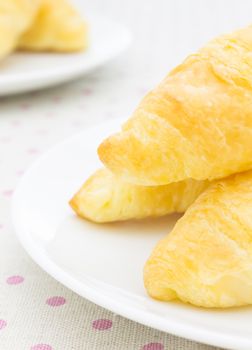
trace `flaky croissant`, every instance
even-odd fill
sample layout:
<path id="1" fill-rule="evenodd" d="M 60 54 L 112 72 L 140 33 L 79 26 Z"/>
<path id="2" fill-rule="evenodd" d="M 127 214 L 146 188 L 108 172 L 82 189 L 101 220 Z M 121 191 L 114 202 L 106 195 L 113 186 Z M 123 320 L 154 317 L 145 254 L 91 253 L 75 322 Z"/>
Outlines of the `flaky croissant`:
<path id="1" fill-rule="evenodd" d="M 93 174 L 84 184 L 71 200 L 70 205 L 79 216 L 95 222 L 109 222 L 133 219 L 138 219 L 150 217 L 157 217 L 169 214 L 175 212 L 184 212 L 204 190 L 209 185 L 209 181 L 202 181 L 188 180 L 163 186 L 149 187 L 138 186 L 126 183 L 106 169 L 100 169 Z"/>
<path id="2" fill-rule="evenodd" d="M 74 51 L 83 50 L 87 45 L 87 26 L 80 14 L 75 10 L 68 0 L 42 0 L 42 3 L 34 24 L 30 28 L 19 40 L 18 48 L 38 51 L 44 50 L 55 51 Z"/>
<path id="3" fill-rule="evenodd" d="M 154 298 L 165 301 L 177 299 L 203 307 L 227 307 L 252 304 L 252 171 L 235 175 L 212 184 L 198 198 L 190 207 L 184 215 L 177 223 L 172 232 L 159 242 L 145 266 L 144 273 L 144 280 L 147 291 Z"/>
<path id="4" fill-rule="evenodd" d="M 123 127 L 121 132 L 110 137 L 101 144 L 98 151 L 101 160 L 112 172 L 120 176 L 126 181 L 141 185 L 161 185 L 183 180 L 189 178 L 200 180 L 222 178 L 234 173 L 250 169 L 252 164 L 252 25 L 228 35 L 223 35 L 212 41 L 197 53 L 188 57 L 183 63 L 176 68 L 151 92 L 144 98 L 130 120 Z"/>
<path id="5" fill-rule="evenodd" d="M 1 59 L 10 53 L 16 46 L 19 38 L 32 24 L 34 20 L 40 6 L 41 0 L 0 0 L 0 59 Z"/>

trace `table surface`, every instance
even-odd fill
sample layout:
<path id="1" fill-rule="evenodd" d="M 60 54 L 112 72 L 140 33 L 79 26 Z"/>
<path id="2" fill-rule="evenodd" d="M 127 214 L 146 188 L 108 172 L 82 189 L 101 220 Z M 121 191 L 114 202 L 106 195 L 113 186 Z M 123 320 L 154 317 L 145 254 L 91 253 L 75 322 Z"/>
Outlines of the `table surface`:
<path id="1" fill-rule="evenodd" d="M 97 306 L 75 294 L 58 283 L 44 272 L 31 260 L 20 246 L 14 234 L 10 216 L 10 206 L 12 194 L 22 174 L 36 158 L 55 144 L 89 125 L 112 118 L 126 116 L 130 114 L 142 96 L 157 83 L 172 67 L 214 35 L 248 24 L 251 19 L 252 7 L 251 0 L 172 0 L 130 0 L 126 1 L 110 0 L 93 0 L 92 2 L 84 1 L 88 11 L 93 10 L 104 14 L 127 25 L 131 28 L 134 38 L 131 48 L 118 58 L 104 67 L 74 82 L 46 90 L 17 96 L 0 99 L 0 249 L 0 350 L 114 350 L 154 350 L 193 349 L 206 350 L 215 348 L 186 340 L 134 323 Z"/>

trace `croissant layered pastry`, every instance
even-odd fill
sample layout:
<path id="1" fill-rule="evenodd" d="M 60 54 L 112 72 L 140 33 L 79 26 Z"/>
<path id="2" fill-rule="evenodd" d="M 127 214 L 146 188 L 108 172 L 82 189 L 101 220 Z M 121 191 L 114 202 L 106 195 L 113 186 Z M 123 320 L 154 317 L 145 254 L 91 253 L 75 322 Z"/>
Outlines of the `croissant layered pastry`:
<path id="1" fill-rule="evenodd" d="M 147 262 L 144 271 L 144 279 L 147 292 L 154 298 L 167 301 L 174 299 L 179 299 L 199 306 L 210 307 L 228 307 L 252 304 L 252 170 L 241 174 L 233 175 L 226 179 L 217 181 L 209 186 L 196 200 L 177 223 L 171 233 L 158 243 Z"/>
<path id="2" fill-rule="evenodd" d="M 149 295 L 155 299 L 163 301 L 178 300 L 198 306 L 210 308 L 223 308 L 252 304 L 252 42 L 252 25 L 231 34 L 221 36 L 213 40 L 195 54 L 188 57 L 181 65 L 176 68 L 151 92 L 144 98 L 130 119 L 125 123 L 120 132 L 104 140 L 97 151 L 106 168 L 100 170 L 88 179 L 69 203 L 79 216 L 97 222 L 106 222 L 159 216 L 175 212 L 185 212 L 184 216 L 178 220 L 173 230 L 156 245 L 144 268 L 144 284 Z"/>
<path id="3" fill-rule="evenodd" d="M 38 51 L 44 50 L 63 51 L 74 51 L 83 50 L 87 45 L 87 26 L 80 14 L 77 12 L 67 0 L 42 0 L 41 6 L 33 24 L 30 28 L 19 40 L 19 48 Z"/>
<path id="4" fill-rule="evenodd" d="M 42 0 L 0 0 L 0 59 L 8 55 L 16 46 L 20 36 L 31 26 L 38 11 Z"/>
<path id="5" fill-rule="evenodd" d="M 189 179 L 184 181 L 167 185 L 150 187 L 139 186 L 124 182 L 118 177 L 106 169 L 100 169 L 93 174 L 84 184 L 71 200 L 70 204 L 77 214 L 82 217 L 95 222 L 110 222 L 134 219 L 141 219 L 151 217 L 157 217 L 176 212 L 184 212 L 204 190 L 209 185 L 209 181 L 197 181 Z"/>
<path id="6" fill-rule="evenodd" d="M 111 136 L 102 143 L 98 150 L 100 158 L 107 168 L 122 178 L 125 182 L 129 182 L 139 185 L 152 186 L 162 185 L 184 180 L 190 178 L 198 180 L 211 180 L 225 177 L 234 173 L 249 170 L 252 166 L 252 25 L 231 34 L 218 37 L 196 53 L 190 56 L 180 65 L 169 73 L 167 77 L 152 91 L 143 99 L 131 118 L 123 126 L 121 132 Z"/>
<path id="7" fill-rule="evenodd" d="M 0 59 L 5 57 L 17 48 L 36 51 L 62 51 L 66 52 L 83 50 L 87 47 L 88 43 L 87 25 L 81 16 L 73 7 L 68 0 L 0 0 Z"/>

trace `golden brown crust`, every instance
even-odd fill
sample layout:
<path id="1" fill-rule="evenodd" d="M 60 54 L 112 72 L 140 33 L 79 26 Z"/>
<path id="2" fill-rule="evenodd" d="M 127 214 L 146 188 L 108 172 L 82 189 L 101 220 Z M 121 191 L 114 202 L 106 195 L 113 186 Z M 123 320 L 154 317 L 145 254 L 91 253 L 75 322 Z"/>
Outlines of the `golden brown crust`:
<path id="1" fill-rule="evenodd" d="M 194 180 L 188 180 L 181 182 L 163 186 L 149 187 L 138 186 L 123 182 L 107 169 L 100 169 L 93 174 L 84 184 L 71 200 L 70 204 L 74 211 L 80 216 L 95 222 L 110 222 L 133 219 L 139 219 L 151 217 L 157 217 L 169 214 L 175 212 L 184 212 L 204 190 L 209 184 L 208 180 L 199 182 Z"/>
<path id="2" fill-rule="evenodd" d="M 31 26 L 38 11 L 40 6 L 41 0 L 0 0 L 0 59 L 11 53 L 11 51 L 15 49 L 17 45 L 19 37 Z"/>
<path id="3" fill-rule="evenodd" d="M 236 172 L 247 170 L 252 166 L 252 63 L 251 55 L 252 47 L 252 28 L 251 26 L 231 34 L 220 37 L 214 40 L 196 54 L 190 56 L 164 79 L 161 84 L 145 97 L 130 119 L 123 127 L 121 132 L 110 137 L 101 144 L 98 151 L 101 160 L 111 171 L 120 176 L 126 181 L 141 185 L 162 185 L 190 178 L 198 180 L 222 178 Z"/>
<path id="4" fill-rule="evenodd" d="M 42 4 L 33 24 L 19 40 L 18 46 L 22 49 L 38 51 L 57 51 L 61 52 L 76 51 L 82 50 L 86 48 L 88 44 L 87 24 L 84 21 L 82 17 L 74 8 L 68 0 L 42 0 Z"/>
<path id="5" fill-rule="evenodd" d="M 190 207 L 184 215 L 177 223 L 172 232 L 159 242 L 145 265 L 144 274 L 145 286 L 151 297 L 161 300 L 179 299 L 192 304 L 205 307 L 228 307 L 252 304 L 252 171 L 246 173 L 238 174 L 212 184 L 208 188 Z"/>

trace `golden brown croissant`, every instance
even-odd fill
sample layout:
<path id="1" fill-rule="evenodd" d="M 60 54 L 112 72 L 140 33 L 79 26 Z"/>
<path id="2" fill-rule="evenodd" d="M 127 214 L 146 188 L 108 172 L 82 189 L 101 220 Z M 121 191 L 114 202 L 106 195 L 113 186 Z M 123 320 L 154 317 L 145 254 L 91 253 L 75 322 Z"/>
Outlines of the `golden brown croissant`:
<path id="1" fill-rule="evenodd" d="M 86 48 L 87 44 L 87 26 L 83 19 L 67 0 L 42 0 L 42 4 L 39 12 L 33 25 L 19 40 L 19 47 L 23 49 L 34 50 L 70 51 L 77 51 Z"/>
<path id="2" fill-rule="evenodd" d="M 199 306 L 210 307 L 227 307 L 252 304 L 252 171 L 244 173 L 235 175 L 212 184 L 208 188 L 190 207 L 184 215 L 177 223 L 172 232 L 159 242 L 145 266 L 144 275 L 145 286 L 151 297 L 161 300 L 179 299 Z"/>
<path id="3" fill-rule="evenodd" d="M 144 98 L 130 120 L 123 127 L 121 132 L 106 139 L 100 146 L 98 151 L 101 160 L 111 171 L 120 176 L 126 181 L 141 185 L 161 185 L 183 180 L 189 178 L 200 180 L 208 179 L 210 180 L 225 177 L 233 173 L 251 169 L 252 163 L 252 25 L 229 35 L 224 35 L 212 41 L 197 53 L 188 57 L 183 63 L 176 68 L 151 92 Z"/>
<path id="4" fill-rule="evenodd" d="M 107 169 L 100 169 L 93 174 L 84 184 L 79 191 L 75 194 L 70 203 L 75 212 L 80 216 L 95 222 L 109 222 L 133 219 L 138 219 L 150 217 L 156 217 L 175 212 L 184 212 L 204 190 L 209 185 L 209 181 L 197 181 L 189 179 L 185 181 L 162 186 L 148 187 L 138 186 L 123 182 Z"/>
<path id="5" fill-rule="evenodd" d="M 39 8 L 40 4 L 40 0 L 0 0 L 0 59 L 1 59 L 10 53 L 16 46 L 20 35 L 24 32 L 30 27 L 33 22 Z"/>

